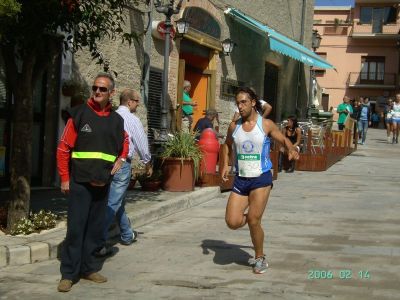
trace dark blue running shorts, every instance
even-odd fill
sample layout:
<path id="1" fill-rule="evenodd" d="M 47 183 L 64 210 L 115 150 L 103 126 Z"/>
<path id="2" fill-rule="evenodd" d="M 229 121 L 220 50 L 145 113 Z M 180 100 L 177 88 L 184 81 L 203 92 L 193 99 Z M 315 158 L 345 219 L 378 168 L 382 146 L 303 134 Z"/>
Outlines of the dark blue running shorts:
<path id="1" fill-rule="evenodd" d="M 273 187 L 272 179 L 272 175 L 271 171 L 269 171 L 262 174 L 258 177 L 251 177 L 249 178 L 245 177 L 235 176 L 232 191 L 233 192 L 240 195 L 247 196 L 249 195 L 250 191 L 258 188 L 270 186 Z"/>

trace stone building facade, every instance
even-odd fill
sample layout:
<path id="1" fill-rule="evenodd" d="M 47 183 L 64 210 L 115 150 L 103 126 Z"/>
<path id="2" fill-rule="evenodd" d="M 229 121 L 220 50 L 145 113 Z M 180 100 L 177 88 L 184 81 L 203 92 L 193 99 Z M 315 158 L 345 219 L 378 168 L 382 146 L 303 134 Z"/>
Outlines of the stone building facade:
<path id="1" fill-rule="evenodd" d="M 248 1 L 228 0 L 221 1 L 192 0 L 185 1 L 179 15 L 174 16 L 175 21 L 186 15 L 193 21 L 198 17 L 208 21 L 212 20 L 214 25 L 219 26 L 219 35 L 210 39 L 215 43 L 229 37 L 237 44 L 230 56 L 224 56 L 218 43 L 207 44 L 207 39 L 210 35 L 208 26 L 197 19 L 194 31 L 189 37 L 175 38 L 171 43 L 171 50 L 169 58 L 169 90 L 170 124 L 171 128 L 179 127 L 179 109 L 178 104 L 181 92 L 179 71 L 181 60 L 185 60 L 185 71 L 192 80 L 199 80 L 199 84 L 207 87 L 198 87 L 192 83 L 193 97 L 199 104 L 195 118 L 199 118 L 205 108 L 215 108 L 220 112 L 221 132 L 225 131 L 232 117 L 234 108 L 234 100 L 230 92 L 238 85 L 245 85 L 253 87 L 259 96 L 272 103 L 274 109 L 272 118 L 277 122 L 291 113 L 303 118 L 307 104 L 308 72 L 308 67 L 284 55 L 269 50 L 267 37 L 238 23 L 223 12 L 229 7 L 234 7 L 265 24 L 293 40 L 304 43 L 306 47 L 310 47 L 313 9 L 313 1 L 309 0 L 269 1 L 253 0 L 250 6 Z M 150 9 L 147 5 L 136 9 L 132 9 L 127 14 L 127 26 L 141 37 L 130 46 L 116 42 L 104 42 L 101 50 L 103 55 L 110 61 L 110 68 L 118 73 L 116 80 L 118 90 L 128 87 L 144 91 L 144 73 L 148 63 L 151 69 L 150 81 L 163 70 L 164 56 L 164 40 L 148 36 L 150 29 L 145 33 L 150 16 L 144 12 Z M 102 67 L 90 59 L 89 53 L 81 52 L 74 56 L 74 69 L 89 82 Z M 138 115 L 145 124 L 151 119 L 151 104 L 145 96 L 144 102 L 139 108 Z M 165 20 L 164 15 L 157 13 L 153 6 L 151 15 L 153 22 Z M 199 77 L 191 73 L 204 73 Z"/>
<path id="2" fill-rule="evenodd" d="M 228 8 L 234 8 L 290 39 L 310 49 L 311 41 L 314 0 L 276 0 L 272 1 L 254 0 L 250 1 L 232 0 L 184 0 L 180 13 L 174 16 L 175 21 L 183 17 L 191 22 L 190 32 L 182 37 L 175 37 L 170 43 L 168 92 L 169 126 L 172 131 L 181 127 L 181 111 L 180 106 L 183 80 L 188 79 L 192 82 L 192 98 L 199 104 L 194 115 L 196 119 L 200 118 L 209 107 L 219 110 L 220 132 L 225 133 L 233 115 L 235 106 L 233 94 L 238 86 L 252 86 L 259 96 L 269 102 L 273 107 L 272 120 L 279 121 L 294 113 L 300 118 L 305 117 L 308 102 L 309 70 L 308 66 L 286 55 L 271 50 L 268 35 L 254 27 L 245 26 L 226 12 Z M 162 78 L 162 73 L 164 66 L 164 40 L 160 38 L 153 27 L 165 19 L 164 15 L 157 13 L 153 5 L 153 1 L 139 1 L 140 5 L 126 9 L 126 30 L 136 33 L 138 37 L 131 45 L 117 41 L 103 40 L 99 50 L 103 57 L 109 64 L 109 70 L 116 75 L 117 95 L 113 103 L 118 106 L 118 92 L 125 88 L 132 88 L 141 91 L 143 100 L 137 113 L 148 131 L 150 142 L 153 138 L 152 128 L 158 129 L 160 125 L 160 109 Z M 104 67 L 92 60 L 88 51 L 79 51 L 73 55 L 69 53 L 60 56 L 60 63 L 49 72 L 41 87 L 43 103 L 40 122 L 34 142 L 37 147 L 35 154 L 39 159 L 34 159 L 37 171 L 35 185 L 54 185 L 57 180 L 54 157 L 58 138 L 63 130 L 64 122 L 61 117 L 62 110 L 85 101 L 90 94 L 90 87 L 95 76 Z M 7 118 L 7 110 L 12 104 L 12 98 L 4 88 L 6 80 L 0 75 L 0 131 L 3 137 L 0 141 L 0 150 L 2 166 L 0 174 L 0 188 L 7 186 L 10 140 L 4 137 L 9 137 L 13 126 Z M 229 56 L 223 54 L 220 42 L 227 38 L 232 39 L 237 45 Z M 62 87 L 71 82 L 76 86 L 72 93 L 66 93 Z M 58 99 L 55 103 L 48 99 Z"/>

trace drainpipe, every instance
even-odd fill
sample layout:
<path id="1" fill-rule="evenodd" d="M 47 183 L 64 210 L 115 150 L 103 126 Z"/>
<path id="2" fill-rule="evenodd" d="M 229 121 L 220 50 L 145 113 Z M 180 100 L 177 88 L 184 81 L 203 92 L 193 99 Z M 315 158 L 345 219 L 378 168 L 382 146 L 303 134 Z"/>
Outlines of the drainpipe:
<path id="1" fill-rule="evenodd" d="M 298 62 L 297 82 L 296 96 L 295 98 L 296 104 L 295 102 L 296 111 L 296 115 L 299 115 L 299 112 L 302 116 L 302 112 L 299 108 L 298 105 L 299 99 L 300 79 L 302 63 L 300 62 Z M 306 8 L 307 0 L 302 0 L 302 6 L 301 23 L 300 42 L 300 44 L 304 45 L 304 36 L 305 20 Z"/>

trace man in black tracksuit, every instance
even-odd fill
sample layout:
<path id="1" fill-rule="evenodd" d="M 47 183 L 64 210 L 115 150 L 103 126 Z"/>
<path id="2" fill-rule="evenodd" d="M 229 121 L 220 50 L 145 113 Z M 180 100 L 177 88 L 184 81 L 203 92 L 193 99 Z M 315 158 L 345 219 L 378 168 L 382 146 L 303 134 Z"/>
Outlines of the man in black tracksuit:
<path id="1" fill-rule="evenodd" d="M 72 285 L 82 278 L 98 283 L 106 282 L 107 278 L 98 273 L 101 266 L 97 264 L 93 254 L 101 245 L 109 187 L 112 177 L 121 167 L 127 156 L 129 144 L 124 131 L 123 119 L 116 113 L 111 110 L 110 99 L 114 93 L 114 81 L 110 74 L 100 73 L 95 79 L 92 89 L 92 96 L 87 103 L 73 108 L 69 112 L 69 117 L 57 150 L 57 165 L 61 180 L 61 191 L 68 195 L 68 213 L 67 232 L 61 255 L 61 264 L 60 269 L 62 277 L 58 286 L 59 292 L 67 292 L 71 289 Z"/>

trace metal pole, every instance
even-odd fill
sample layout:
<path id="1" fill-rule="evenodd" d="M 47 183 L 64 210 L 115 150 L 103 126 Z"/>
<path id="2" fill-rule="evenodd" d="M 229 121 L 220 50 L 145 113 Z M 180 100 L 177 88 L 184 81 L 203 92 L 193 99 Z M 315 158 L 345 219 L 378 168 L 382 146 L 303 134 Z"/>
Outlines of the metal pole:
<path id="1" fill-rule="evenodd" d="M 160 0 L 154 0 L 154 4 L 156 8 L 157 12 L 162 13 L 166 16 L 165 25 L 165 34 L 164 65 L 162 87 L 161 112 L 160 128 L 160 132 L 159 141 L 164 143 L 168 138 L 167 132 L 168 128 L 168 77 L 169 63 L 170 41 L 170 37 L 171 29 L 172 25 L 171 20 L 172 15 L 178 14 L 181 8 L 183 0 L 179 0 L 179 1 L 175 9 L 174 6 L 174 0 L 170 0 L 169 4 L 162 6 Z"/>
<path id="2" fill-rule="evenodd" d="M 168 77 L 169 63 L 170 41 L 170 30 L 172 25 L 171 22 L 171 18 L 170 14 L 166 14 L 165 27 L 165 36 L 164 59 L 164 64 L 163 77 L 162 88 L 163 86 L 162 92 L 161 115 L 160 141 L 167 141 L 168 117 L 168 104 L 167 100 L 168 96 Z"/>
<path id="3" fill-rule="evenodd" d="M 310 73 L 309 90 L 309 96 L 307 106 L 307 113 L 306 117 L 309 118 L 311 118 L 311 107 L 313 99 L 313 87 L 314 71 L 312 66 L 310 66 Z"/>

